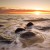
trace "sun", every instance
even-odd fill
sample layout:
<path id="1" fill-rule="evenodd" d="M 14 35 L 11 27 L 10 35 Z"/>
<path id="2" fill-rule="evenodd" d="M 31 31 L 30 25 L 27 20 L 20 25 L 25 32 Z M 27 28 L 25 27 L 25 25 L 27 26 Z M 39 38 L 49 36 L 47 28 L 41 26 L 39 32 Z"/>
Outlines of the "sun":
<path id="1" fill-rule="evenodd" d="M 40 15 L 42 13 L 39 11 L 34 12 L 35 15 Z"/>

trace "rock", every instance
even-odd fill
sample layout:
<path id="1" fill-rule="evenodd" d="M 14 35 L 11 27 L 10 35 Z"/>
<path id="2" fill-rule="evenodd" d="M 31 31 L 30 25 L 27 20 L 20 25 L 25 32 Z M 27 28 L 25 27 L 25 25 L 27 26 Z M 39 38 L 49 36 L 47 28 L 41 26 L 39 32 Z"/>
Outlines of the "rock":
<path id="1" fill-rule="evenodd" d="M 12 43 L 14 41 L 12 41 L 0 36 L 0 42 L 2 42 L 8 44 Z"/>
<path id="2" fill-rule="evenodd" d="M 30 22 L 26 25 L 25 29 L 31 29 L 34 24 L 31 22 Z"/>
<path id="3" fill-rule="evenodd" d="M 33 25 L 33 24 L 34 23 L 30 22 L 25 26 L 29 27 Z"/>
<path id="4" fill-rule="evenodd" d="M 36 43 L 41 43 L 45 40 L 44 39 L 43 35 L 39 34 L 38 35 L 36 31 L 36 33 L 30 32 L 26 32 L 22 34 L 20 34 L 20 40 L 22 44 L 22 47 L 28 47 L 35 44 Z"/>
<path id="5" fill-rule="evenodd" d="M 0 25 L 0 27 L 3 27 L 3 25 Z"/>
<path id="6" fill-rule="evenodd" d="M 26 31 L 25 30 L 24 28 L 17 28 L 15 31 L 15 33 L 18 33 L 22 31 Z"/>
<path id="7" fill-rule="evenodd" d="M 31 32 L 26 32 L 22 34 L 21 33 L 20 37 L 26 39 L 30 38 L 36 35 L 35 33 Z"/>
<path id="8" fill-rule="evenodd" d="M 15 35 L 14 34 L 12 35 L 5 33 L 0 33 L 0 42 L 8 44 L 12 43 L 14 41 Z"/>
<path id="9" fill-rule="evenodd" d="M 50 27 L 43 27 L 39 30 L 45 30 L 43 31 L 50 29 Z"/>

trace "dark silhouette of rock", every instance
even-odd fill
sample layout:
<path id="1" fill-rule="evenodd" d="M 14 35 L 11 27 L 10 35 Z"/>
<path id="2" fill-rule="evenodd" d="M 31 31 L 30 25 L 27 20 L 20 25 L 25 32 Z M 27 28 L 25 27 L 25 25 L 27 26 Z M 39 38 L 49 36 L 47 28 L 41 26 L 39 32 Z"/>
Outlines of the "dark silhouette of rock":
<path id="1" fill-rule="evenodd" d="M 25 39 L 26 37 L 26 39 L 29 38 L 30 38 L 36 35 L 35 33 L 31 32 L 26 32 L 22 34 L 21 33 L 20 37 Z"/>
<path id="2" fill-rule="evenodd" d="M 34 23 L 30 22 L 25 26 L 28 27 L 29 27 L 33 25 L 33 24 Z"/>
<path id="3" fill-rule="evenodd" d="M 9 44 L 13 42 L 12 40 L 9 40 L 5 38 L 0 36 L 0 42 L 4 43 Z"/>
<path id="4" fill-rule="evenodd" d="M 35 34 L 39 32 L 34 33 L 32 32 L 26 32 L 20 35 L 20 41 L 22 44 L 22 46 L 23 48 L 31 46 L 33 44 L 37 43 L 41 43 L 45 40 L 44 39 L 43 35 L 37 34 Z"/>
<path id="5" fill-rule="evenodd" d="M 25 29 L 32 29 L 32 26 L 35 25 L 31 22 L 30 22 L 26 25 Z"/>
<path id="6" fill-rule="evenodd" d="M 17 28 L 15 31 L 15 33 L 22 32 L 20 31 L 25 31 L 25 29 L 23 28 Z"/>
<path id="7" fill-rule="evenodd" d="M 34 26 L 35 29 L 46 31 L 46 30 L 50 29 L 50 26 L 43 26 L 45 27 L 41 26 Z"/>
<path id="8" fill-rule="evenodd" d="M 39 19 L 29 20 L 23 20 L 26 22 L 36 22 L 39 21 L 37 22 L 41 21 L 45 21 L 50 20 L 50 19 L 46 19 L 40 18 Z"/>
<path id="9" fill-rule="evenodd" d="M 38 27 L 37 29 L 41 30 L 45 30 L 43 31 L 50 29 L 50 27 L 42 27 L 39 29 Z"/>
<path id="10" fill-rule="evenodd" d="M 3 27 L 3 25 L 0 25 L 0 27 Z"/>

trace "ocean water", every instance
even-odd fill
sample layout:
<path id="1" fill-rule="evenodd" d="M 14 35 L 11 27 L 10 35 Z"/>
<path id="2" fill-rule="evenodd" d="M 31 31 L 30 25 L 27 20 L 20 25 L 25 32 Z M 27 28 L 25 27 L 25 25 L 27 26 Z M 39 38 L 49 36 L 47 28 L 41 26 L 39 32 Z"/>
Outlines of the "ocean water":
<path id="1" fill-rule="evenodd" d="M 20 28 L 24 28 L 29 21 L 30 23 L 30 20 L 34 25 L 34 26 L 32 30 L 37 31 L 40 33 L 42 33 L 42 36 L 45 36 L 44 42 L 42 43 L 38 43 L 34 45 L 32 44 L 31 46 L 24 48 L 23 49 L 21 45 L 23 44 L 19 41 L 18 44 L 14 44 L 14 43 L 9 44 L 1 43 L 0 41 L 0 50 L 46 50 L 50 50 L 50 15 L 48 14 L 39 15 L 27 14 L 5 14 L 7 15 L 3 14 L 0 14 L 0 36 L 6 37 L 4 36 L 14 37 L 15 40 L 16 36 L 14 33 L 15 30 L 20 27 Z M 44 28 L 45 26 L 45 29 L 40 29 L 43 28 Z M 40 19 L 42 20 L 39 20 Z M 32 20 L 33 21 L 31 21 L 31 20 Z M 2 25 L 2 26 L 1 27 L 1 25 Z M 34 28 L 35 28 L 35 29 L 34 30 Z M 4 46 L 4 49 L 3 48 Z"/>

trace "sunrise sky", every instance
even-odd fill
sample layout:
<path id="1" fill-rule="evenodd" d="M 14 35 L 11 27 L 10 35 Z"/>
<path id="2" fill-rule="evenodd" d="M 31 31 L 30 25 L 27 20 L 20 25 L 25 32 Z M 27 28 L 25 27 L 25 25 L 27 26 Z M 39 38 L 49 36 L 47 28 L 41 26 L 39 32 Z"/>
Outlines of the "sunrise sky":
<path id="1" fill-rule="evenodd" d="M 49 10 L 50 12 L 50 0 L 0 0 L 0 7 L 3 7 L 16 9 L 32 9 L 35 10 L 33 9 L 38 10 Z"/>

